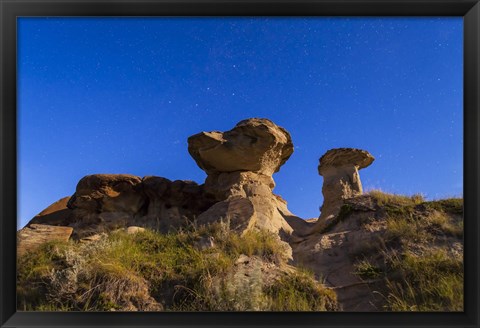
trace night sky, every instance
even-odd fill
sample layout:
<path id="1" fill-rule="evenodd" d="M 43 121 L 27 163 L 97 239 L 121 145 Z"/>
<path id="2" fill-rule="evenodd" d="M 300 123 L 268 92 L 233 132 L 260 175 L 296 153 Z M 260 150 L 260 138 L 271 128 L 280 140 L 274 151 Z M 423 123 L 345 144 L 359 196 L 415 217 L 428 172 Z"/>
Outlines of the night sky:
<path id="1" fill-rule="evenodd" d="M 291 132 L 295 150 L 289 161 L 274 176 L 277 185 L 274 191 L 288 201 L 289 210 L 304 218 L 317 217 L 323 200 L 321 192 L 322 179 L 317 172 L 318 158 L 331 148 L 352 147 L 368 150 L 377 159 L 371 166 L 359 172 L 364 188 L 409 195 L 422 192 L 429 200 L 463 195 L 463 103 L 462 18 L 217 18 L 18 18 L 18 226 L 22 227 L 36 214 L 60 198 L 73 194 L 78 180 L 89 173 L 127 173 L 140 176 L 154 175 L 203 183 L 206 176 L 187 152 L 187 137 L 200 131 L 229 130 L 240 120 L 251 117 L 266 117 Z"/>

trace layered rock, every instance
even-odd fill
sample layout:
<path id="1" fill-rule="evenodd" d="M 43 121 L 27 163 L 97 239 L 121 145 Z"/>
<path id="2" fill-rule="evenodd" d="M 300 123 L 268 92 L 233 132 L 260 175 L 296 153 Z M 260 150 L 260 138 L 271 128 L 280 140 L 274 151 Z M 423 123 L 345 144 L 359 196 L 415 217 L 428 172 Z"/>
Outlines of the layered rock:
<path id="1" fill-rule="evenodd" d="M 131 175 L 120 174 L 114 175 L 96 174 L 83 177 L 77 185 L 75 193 L 70 197 L 65 197 L 51 205 L 37 215 L 28 223 L 27 228 L 33 224 L 44 224 L 56 226 L 67 226 L 73 228 L 72 238 L 76 239 L 87 240 L 106 232 L 119 229 L 127 229 L 132 226 L 148 228 L 166 232 L 192 223 L 195 217 L 210 207 L 215 202 L 204 195 L 203 186 L 191 181 L 171 181 L 165 178 L 149 176 L 144 178 Z"/>
<path id="2" fill-rule="evenodd" d="M 290 135 L 286 130 L 265 119 L 254 118 L 239 122 L 233 129 L 225 132 L 204 132 L 191 136 L 188 140 L 188 150 L 200 168 L 204 170 L 208 175 L 205 182 L 205 192 L 213 197 L 219 202 L 207 211 L 201 214 L 197 219 L 197 224 L 205 224 L 220 220 L 230 223 L 235 230 L 244 231 L 254 227 L 271 231 L 277 233 L 281 231 L 290 235 L 292 229 L 278 208 L 278 200 L 272 191 L 275 185 L 272 175 L 286 162 L 293 152 L 293 146 Z"/>
<path id="3" fill-rule="evenodd" d="M 21 230 L 17 234 L 17 254 L 22 256 L 25 252 L 34 250 L 46 242 L 58 241 L 63 242 L 68 241 L 74 229 L 70 227 L 60 226 L 56 226 L 41 224 L 31 224 L 28 226 Z"/>
<path id="4" fill-rule="evenodd" d="M 78 182 L 75 193 L 70 199 L 67 205 L 70 209 L 81 209 L 92 213 L 115 212 L 121 212 L 133 214 L 138 213 L 145 202 L 145 197 L 141 194 L 142 183 L 142 179 L 136 176 L 124 174 L 96 174 L 90 175 L 83 178 Z"/>
<path id="5" fill-rule="evenodd" d="M 75 193 L 71 197 L 66 206 L 73 211 L 72 213 L 69 225 L 74 228 L 74 238 L 80 239 L 103 232 L 107 232 L 125 227 L 132 224 L 133 219 L 136 215 L 140 214 L 146 200 L 142 193 L 142 179 L 134 175 L 120 174 L 96 174 L 86 176 L 78 182 Z"/>
<path id="6" fill-rule="evenodd" d="M 190 224 L 203 212 L 213 205 L 215 201 L 209 196 L 205 194 L 203 185 L 199 185 L 195 182 L 181 180 L 171 181 L 165 178 L 152 176 L 148 176 L 143 179 L 143 189 L 147 202 L 146 215 L 138 219 L 136 224 L 142 226 L 146 226 L 153 229 L 163 231 L 167 231 L 181 227 Z"/>
<path id="7" fill-rule="evenodd" d="M 363 190 L 359 174 L 359 170 L 368 166 L 374 161 L 374 157 L 367 151 L 353 148 L 336 148 L 328 151 L 321 157 L 319 162 L 318 171 L 324 180 L 322 188 L 322 192 L 324 199 L 319 219 L 314 228 L 314 232 L 319 230 L 339 213 L 341 207 L 345 200 L 362 194 Z"/>

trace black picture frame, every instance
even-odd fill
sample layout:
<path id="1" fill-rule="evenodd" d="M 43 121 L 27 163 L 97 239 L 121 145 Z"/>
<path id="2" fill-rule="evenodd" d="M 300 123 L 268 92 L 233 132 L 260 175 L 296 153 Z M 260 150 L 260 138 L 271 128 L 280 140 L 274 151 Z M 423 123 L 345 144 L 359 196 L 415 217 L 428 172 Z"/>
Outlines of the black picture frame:
<path id="1" fill-rule="evenodd" d="M 1 70 L 0 95 L 1 103 L 0 116 L 1 149 L 0 172 L 0 323 L 1 327 L 144 327 L 215 326 L 223 327 L 270 326 L 292 327 L 296 326 L 339 327 L 479 327 L 479 266 L 480 233 L 478 221 L 480 197 L 479 191 L 480 89 L 480 5 L 477 0 L 255 0 L 115 0 L 111 1 L 71 0 L 0 0 L 0 54 Z M 464 22 L 464 146 L 465 286 L 465 311 L 457 313 L 344 313 L 269 312 L 217 313 L 144 313 L 122 312 L 105 313 L 16 312 L 16 219 L 17 215 L 16 108 L 16 18 L 21 16 L 191 16 L 463 16 Z"/>

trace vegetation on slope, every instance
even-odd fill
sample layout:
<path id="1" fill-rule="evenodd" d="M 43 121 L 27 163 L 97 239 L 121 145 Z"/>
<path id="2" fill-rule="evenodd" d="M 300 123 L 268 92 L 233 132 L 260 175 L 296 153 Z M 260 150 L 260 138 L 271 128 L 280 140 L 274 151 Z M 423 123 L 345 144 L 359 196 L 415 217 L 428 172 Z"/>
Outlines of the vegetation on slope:
<path id="1" fill-rule="evenodd" d="M 111 311 L 115 310 L 130 311 L 245 311 L 249 310 L 322 311 L 336 309 L 335 293 L 325 288 L 315 280 L 312 274 L 289 267 L 286 263 L 284 244 L 273 234 L 261 231 L 250 231 L 242 236 L 230 231 L 224 224 L 217 224 L 197 229 L 188 229 L 168 234 L 145 231 L 130 235 L 120 231 L 98 240 L 85 243 L 70 241 L 66 243 L 47 243 L 37 250 L 26 254 L 17 260 L 17 303 L 19 310 L 56 311 Z M 243 257 L 245 263 L 256 264 L 252 269 L 254 274 L 239 274 L 240 266 L 237 261 Z"/>
<path id="2" fill-rule="evenodd" d="M 365 247 L 365 251 L 360 254 L 355 254 L 356 267 L 355 273 L 365 280 L 376 279 L 383 282 L 376 285 L 385 299 L 385 310 L 398 311 L 463 311 L 463 305 L 463 199 L 454 198 L 437 201 L 426 201 L 419 194 L 409 197 L 389 194 L 378 191 L 369 192 L 377 206 L 377 213 L 383 213 L 375 219 L 383 222 L 385 230 L 380 242 L 371 247 Z"/>
<path id="3" fill-rule="evenodd" d="M 98 240 L 89 242 L 47 243 L 34 252 L 27 253 L 18 259 L 17 301 L 19 310 L 58 311 L 321 311 L 338 309 L 334 292 L 320 284 L 311 273 L 287 265 L 285 246 L 276 235 L 261 231 L 251 231 L 243 235 L 236 234 L 223 224 L 215 224 L 206 227 L 185 229 L 174 233 L 164 234 L 148 231 L 131 234 L 119 231 Z M 455 198 L 426 202 L 421 195 L 403 196 L 373 191 L 366 196 L 372 198 L 365 204 L 365 198 L 356 204 L 354 199 L 346 203 L 333 223 L 326 227 L 324 232 L 353 217 L 371 233 L 350 257 L 355 263 L 355 274 L 369 282 L 373 292 L 383 296 L 383 309 L 389 311 L 463 311 L 463 200 Z"/>

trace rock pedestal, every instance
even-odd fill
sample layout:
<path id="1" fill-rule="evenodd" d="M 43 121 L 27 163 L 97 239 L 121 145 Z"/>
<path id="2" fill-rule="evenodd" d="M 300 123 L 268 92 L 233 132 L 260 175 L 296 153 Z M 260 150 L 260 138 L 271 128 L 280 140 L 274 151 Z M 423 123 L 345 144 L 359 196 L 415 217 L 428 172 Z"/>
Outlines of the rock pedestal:
<path id="1" fill-rule="evenodd" d="M 322 190 L 324 200 L 318 222 L 313 227 L 314 232 L 318 231 L 339 213 L 341 207 L 344 203 L 344 200 L 362 194 L 363 190 L 359 174 L 359 170 L 368 166 L 374 161 L 374 157 L 367 151 L 353 148 L 337 148 L 327 151 L 320 159 L 320 163 L 318 167 L 318 172 L 324 179 Z"/>
<path id="2" fill-rule="evenodd" d="M 269 120 L 254 118 L 239 122 L 233 129 L 225 132 L 204 132 L 191 136 L 188 140 L 188 150 L 200 168 L 204 170 L 208 175 L 205 182 L 205 192 L 215 198 L 219 202 L 197 218 L 197 224 L 206 224 L 221 220 L 230 224 L 233 229 L 240 231 L 244 231 L 254 227 L 271 231 L 277 233 L 281 231 L 290 235 L 292 229 L 280 212 L 277 205 L 278 201 L 272 191 L 275 185 L 272 175 L 286 162 L 293 152 L 293 145 L 289 133 Z"/>

